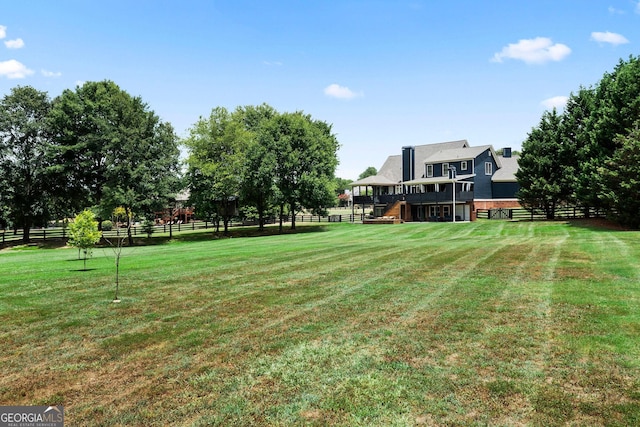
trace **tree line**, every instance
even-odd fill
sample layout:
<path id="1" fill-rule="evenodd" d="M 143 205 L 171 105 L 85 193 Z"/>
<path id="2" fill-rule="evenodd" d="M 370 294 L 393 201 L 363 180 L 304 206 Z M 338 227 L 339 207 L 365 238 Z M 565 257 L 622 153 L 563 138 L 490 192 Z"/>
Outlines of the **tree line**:
<path id="1" fill-rule="evenodd" d="M 52 101 L 46 93 L 29 86 L 14 87 L 0 102 L 0 228 L 24 229 L 23 240 L 28 243 L 30 228 L 44 225 L 52 219 L 69 218 L 90 207 L 99 219 L 109 219 L 116 208 L 124 209 L 126 218 L 153 218 L 156 213 L 165 209 L 178 192 L 186 188 L 190 191 L 190 202 L 202 218 L 228 221 L 241 208 L 258 216 L 262 227 L 266 216 L 275 213 L 295 213 L 304 207 L 320 214 L 335 203 L 337 154 L 338 142 L 329 125 L 301 112 L 280 113 L 268 105 L 242 107 L 230 112 L 223 108 L 214 108 L 208 117 L 202 117 L 189 129 L 189 136 L 180 140 L 170 123 L 162 121 L 140 97 L 132 96 L 111 81 L 86 82 L 73 90 L 67 89 Z M 187 146 L 189 153 L 185 165 L 180 161 L 180 144 Z"/>
<path id="2" fill-rule="evenodd" d="M 560 205 L 575 204 L 582 206 L 588 214 L 590 207 L 602 210 L 623 225 L 635 228 L 640 226 L 640 88 L 640 57 L 631 56 L 627 61 L 620 60 L 612 72 L 607 72 L 597 84 L 589 87 L 582 87 L 576 92 L 571 94 L 562 113 L 554 109 L 543 114 L 539 124 L 531 130 L 523 144 L 516 176 L 520 185 L 518 196 L 523 207 L 530 209 L 543 209 L 548 219 L 553 219 L 555 208 Z"/>
<path id="3" fill-rule="evenodd" d="M 302 208 L 309 209 L 314 214 L 326 214 L 328 208 L 336 205 L 336 184 L 341 181 L 333 177 L 338 163 L 337 152 L 339 145 L 330 125 L 301 112 L 280 113 L 267 104 L 239 107 L 231 112 L 222 107 L 214 108 L 208 117 L 201 117 L 191 129 L 188 137 L 183 141 L 188 150 L 186 179 L 189 185 L 190 198 L 199 216 L 223 221 L 225 233 L 232 217 L 236 216 L 240 201 L 246 216 L 255 216 L 262 230 L 266 217 L 279 216 L 281 230 L 283 214 L 291 214 L 291 228 L 295 229 L 295 216 Z"/>

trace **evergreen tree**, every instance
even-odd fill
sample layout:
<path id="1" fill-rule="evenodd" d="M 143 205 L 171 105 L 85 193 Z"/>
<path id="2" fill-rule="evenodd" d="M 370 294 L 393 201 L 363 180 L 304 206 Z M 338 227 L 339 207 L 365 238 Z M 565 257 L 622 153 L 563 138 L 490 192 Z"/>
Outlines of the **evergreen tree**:
<path id="1" fill-rule="evenodd" d="M 521 205 L 528 209 L 542 209 L 548 219 L 553 219 L 556 207 L 569 199 L 571 192 L 571 180 L 572 172 L 566 169 L 563 160 L 567 157 L 564 151 L 568 148 L 563 135 L 562 118 L 554 108 L 553 111 L 544 113 L 539 125 L 530 132 L 522 147 L 522 152 L 518 161 L 519 169 L 516 174 L 520 186 L 518 197 Z"/>
<path id="2" fill-rule="evenodd" d="M 618 136 L 615 142 L 619 147 L 611 158 L 605 162 L 604 166 L 599 169 L 605 189 L 600 195 L 606 205 L 610 206 L 621 224 L 634 228 L 640 228 L 640 121 L 638 121 L 635 128 L 626 136 Z"/>

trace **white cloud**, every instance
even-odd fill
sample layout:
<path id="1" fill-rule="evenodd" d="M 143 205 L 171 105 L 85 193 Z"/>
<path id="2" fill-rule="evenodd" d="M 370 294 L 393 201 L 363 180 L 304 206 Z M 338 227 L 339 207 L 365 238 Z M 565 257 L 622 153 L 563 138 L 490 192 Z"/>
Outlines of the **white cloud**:
<path id="1" fill-rule="evenodd" d="M 563 109 L 566 105 L 568 100 L 568 96 L 557 96 L 549 98 L 541 102 L 541 105 L 548 109 L 552 109 L 554 108 L 559 109 Z"/>
<path id="2" fill-rule="evenodd" d="M 46 77 L 59 77 L 63 74 L 60 72 L 54 72 L 42 69 L 41 70 L 41 74 Z"/>
<path id="3" fill-rule="evenodd" d="M 617 9 L 611 6 L 608 9 L 609 13 L 613 15 L 624 15 L 625 13 L 625 11 L 623 10 Z"/>
<path id="4" fill-rule="evenodd" d="M 6 31 L 7 27 L 5 26 L 0 25 L 0 39 L 2 39 L 6 37 Z"/>
<path id="5" fill-rule="evenodd" d="M 635 7 L 635 12 L 638 14 L 640 14 L 640 1 L 638 1 Z"/>
<path id="6" fill-rule="evenodd" d="M 24 47 L 24 41 L 20 38 L 13 40 L 8 40 L 4 42 L 5 46 L 10 49 L 19 49 L 23 47 Z"/>
<path id="7" fill-rule="evenodd" d="M 282 62 L 276 61 L 263 61 L 263 64 L 267 66 L 281 66 L 283 65 Z"/>
<path id="8" fill-rule="evenodd" d="M 4 61 L 0 62 L 0 76 L 4 76 L 10 79 L 24 78 L 29 75 L 33 74 L 33 70 L 28 69 L 25 65 L 17 61 L 12 59 L 13 60 Z"/>
<path id="9" fill-rule="evenodd" d="M 356 97 L 363 96 L 363 94 L 354 92 L 347 87 L 338 85 L 334 83 L 326 87 L 324 90 L 325 95 L 335 98 L 344 99 L 352 99 Z"/>
<path id="10" fill-rule="evenodd" d="M 539 37 L 532 39 L 523 39 L 514 44 L 510 44 L 503 48 L 501 52 L 495 54 L 491 62 L 502 62 L 504 58 L 521 60 L 529 64 L 541 64 L 550 61 L 559 61 L 563 59 L 571 53 L 571 49 L 566 45 L 558 43 L 554 44 L 551 39 L 544 37 Z"/>
<path id="11" fill-rule="evenodd" d="M 591 40 L 596 41 L 602 43 L 609 43 L 613 45 L 617 45 L 629 43 L 628 39 L 621 35 L 616 33 L 612 33 L 607 31 L 608 32 L 591 32 Z"/>

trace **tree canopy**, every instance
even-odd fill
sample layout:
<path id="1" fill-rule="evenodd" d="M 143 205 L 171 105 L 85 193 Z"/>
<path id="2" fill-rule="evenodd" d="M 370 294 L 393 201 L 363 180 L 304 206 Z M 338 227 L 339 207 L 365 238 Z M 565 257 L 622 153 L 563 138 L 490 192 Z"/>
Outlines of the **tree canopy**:
<path id="1" fill-rule="evenodd" d="M 612 72 L 604 74 L 603 78 L 593 87 L 582 87 L 570 96 L 563 114 L 555 117 L 555 113 L 545 113 L 540 125 L 531 132 L 524 144 L 519 164 L 521 169 L 517 176 L 521 187 L 520 198 L 523 205 L 532 208 L 542 208 L 550 200 L 561 203 L 569 201 L 581 204 L 587 212 L 590 207 L 604 210 L 623 224 L 636 227 L 640 225 L 633 218 L 640 217 L 640 207 L 632 201 L 635 186 L 636 176 L 640 176 L 640 163 L 627 161 L 634 158 L 638 121 L 640 117 L 640 58 L 631 56 L 627 61 L 620 60 Z"/>
<path id="2" fill-rule="evenodd" d="M 570 166 L 564 165 L 558 168 L 556 164 L 566 157 L 566 150 L 567 146 L 563 135 L 562 118 L 554 108 L 551 112 L 545 112 L 538 127 L 532 130 L 523 144 L 523 152 L 518 161 L 519 170 L 515 174 L 520 183 L 520 188 L 518 195 L 521 204 L 525 207 L 543 209 L 548 219 L 553 219 L 556 207 L 562 203 L 568 201 L 571 196 L 571 187 L 573 171 L 569 170 Z"/>
<path id="3" fill-rule="evenodd" d="M 179 162 L 178 139 L 171 125 L 162 121 L 139 97 L 133 97 L 109 80 L 97 82 L 88 82 L 72 91 L 66 89 L 61 96 L 55 99 L 49 122 L 57 155 L 56 162 L 60 185 L 67 190 L 70 210 L 77 210 L 87 206 L 97 206 L 103 217 L 108 218 L 113 209 L 120 206 L 141 215 L 148 216 L 161 209 L 178 190 Z"/>
<path id="4" fill-rule="evenodd" d="M 48 95 L 29 86 L 17 86 L 0 101 L 0 164 L 2 172 L 0 172 L 0 204 L 5 206 L 4 214 L 15 226 L 23 229 L 23 240 L 28 243 L 30 236 L 30 229 L 35 225 L 44 225 L 54 211 L 50 174 L 51 159 L 49 149 L 49 136 L 46 120 L 52 105 Z"/>
<path id="5" fill-rule="evenodd" d="M 369 166 L 359 175 L 358 180 L 361 180 L 370 176 L 374 176 L 377 175 L 377 170 L 375 167 L 371 166 Z"/>
<path id="6" fill-rule="evenodd" d="M 240 107 L 232 113 L 223 108 L 214 109 L 208 118 L 202 118 L 191 128 L 190 135 L 184 142 L 190 153 L 187 162 L 191 199 L 200 213 L 207 216 L 220 215 L 226 222 L 235 206 L 236 200 L 257 210 L 261 227 L 264 223 L 264 214 L 277 206 L 282 214 L 287 209 L 292 215 L 292 228 L 295 228 L 295 213 L 304 208 L 319 214 L 335 204 L 334 173 L 337 162 L 338 141 L 331 132 L 331 126 L 302 113 L 278 113 L 270 105 Z"/>
<path id="7" fill-rule="evenodd" d="M 51 102 L 47 94 L 28 87 L 15 87 L 0 103 L 0 226 L 11 222 L 15 228 L 24 228 L 24 240 L 29 241 L 29 230 L 35 225 L 44 225 L 52 218 L 68 218 L 90 207 L 100 219 L 108 218 L 116 207 L 124 209 L 127 219 L 150 217 L 170 204 L 184 184 L 179 167 L 179 140 L 170 124 L 162 121 L 140 97 L 132 96 L 110 80 L 86 83 L 64 91 Z M 336 203 L 338 181 L 334 176 L 337 160 L 338 143 L 330 125 L 301 112 L 280 113 L 266 103 L 261 105 L 241 107 L 231 112 L 222 107 L 214 108 L 209 116 L 196 121 L 184 142 L 190 153 L 186 163 L 191 202 L 199 215 L 206 218 L 223 219 L 226 229 L 231 218 L 237 215 L 239 207 L 257 214 L 262 228 L 266 216 L 278 211 L 292 215 L 292 228 L 295 228 L 295 214 L 304 209 L 320 215 Z"/>
<path id="8" fill-rule="evenodd" d="M 139 215 L 149 216 L 166 205 L 166 201 L 178 191 L 180 179 L 178 139 L 170 124 L 164 122 L 138 97 L 133 97 L 109 80 L 98 82 L 88 82 L 71 90 L 66 90 L 51 102 L 47 94 L 28 86 L 14 88 L 0 102 L 0 221 L 4 227 L 9 221 L 16 228 L 22 228 L 24 241 L 28 243 L 32 226 L 45 226 L 48 220 L 67 218 L 88 207 L 94 207 L 107 218 L 117 205 Z"/>
<path id="9" fill-rule="evenodd" d="M 236 202 L 242 186 L 242 171 L 250 135 L 237 115 L 233 115 L 226 108 L 218 107 L 213 109 L 208 118 L 201 118 L 190 130 L 190 136 L 183 142 L 190 152 L 187 160 L 189 181 L 191 193 L 191 200 L 196 207 L 197 212 L 206 217 L 222 217 L 224 224 L 224 231 L 227 232 L 229 220 L 236 215 Z"/>

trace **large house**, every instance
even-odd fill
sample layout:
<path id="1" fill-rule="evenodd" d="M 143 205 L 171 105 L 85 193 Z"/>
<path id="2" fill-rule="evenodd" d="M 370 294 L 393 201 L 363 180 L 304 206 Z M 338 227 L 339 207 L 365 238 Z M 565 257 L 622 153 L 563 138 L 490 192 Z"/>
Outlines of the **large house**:
<path id="1" fill-rule="evenodd" d="M 497 155 L 492 146 L 470 147 L 466 140 L 403 147 L 401 155 L 389 156 L 376 175 L 351 183 L 354 193 L 354 204 L 371 205 L 375 217 L 392 217 L 407 221 L 428 221 L 475 220 L 477 209 L 509 208 L 520 207 L 515 194 L 519 187 L 515 176 L 518 166 L 518 157 L 511 154 L 511 148 L 504 148 L 501 156 Z"/>

